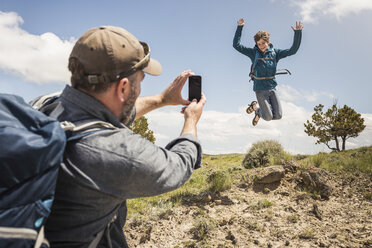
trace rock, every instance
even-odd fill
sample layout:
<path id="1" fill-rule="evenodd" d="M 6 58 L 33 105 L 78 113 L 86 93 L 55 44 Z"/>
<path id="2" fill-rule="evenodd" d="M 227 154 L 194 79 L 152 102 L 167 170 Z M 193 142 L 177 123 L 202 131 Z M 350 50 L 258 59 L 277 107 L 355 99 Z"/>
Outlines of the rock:
<path id="1" fill-rule="evenodd" d="M 294 160 L 290 160 L 292 161 L 285 162 L 283 166 L 284 170 L 285 168 L 285 173 L 291 172 L 292 173 L 296 173 L 299 167 L 298 163 Z"/>
<path id="2" fill-rule="evenodd" d="M 231 231 L 229 231 L 227 236 L 225 237 L 227 240 L 231 240 L 234 245 L 237 243 L 237 239 L 236 238 Z"/>
<path id="3" fill-rule="evenodd" d="M 335 233 L 331 235 L 330 238 L 333 239 L 337 238 L 337 233 L 336 235 Z"/>
<path id="4" fill-rule="evenodd" d="M 285 173 L 284 168 L 281 166 L 270 166 L 264 168 L 256 169 L 256 176 L 254 180 L 255 183 L 260 184 L 267 184 L 277 182 L 281 180 L 284 177 Z"/>
<path id="5" fill-rule="evenodd" d="M 144 235 L 140 238 L 140 244 L 142 244 L 148 241 L 150 241 L 151 237 L 152 226 L 150 226 L 146 231 Z"/>
<path id="6" fill-rule="evenodd" d="M 328 199 L 331 194 L 333 190 L 333 188 L 327 183 L 329 175 L 328 174 L 325 170 L 313 167 L 305 171 L 301 172 L 300 176 L 304 185 L 311 190 L 317 192 L 321 195 L 322 198 Z"/>
<path id="7" fill-rule="evenodd" d="M 320 212 L 316 203 L 313 204 L 313 208 L 312 212 L 315 216 L 317 218 L 320 220 L 322 220 L 321 212 Z"/>
<path id="8" fill-rule="evenodd" d="M 200 201 L 205 204 L 210 202 L 212 201 L 212 197 L 210 193 L 211 192 L 205 191 L 201 193 L 200 196 Z"/>

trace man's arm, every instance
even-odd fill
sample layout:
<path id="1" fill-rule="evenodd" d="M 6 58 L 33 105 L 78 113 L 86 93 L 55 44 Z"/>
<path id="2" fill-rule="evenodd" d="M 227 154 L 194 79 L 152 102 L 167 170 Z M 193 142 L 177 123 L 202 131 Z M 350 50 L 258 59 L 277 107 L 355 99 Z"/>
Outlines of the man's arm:
<path id="1" fill-rule="evenodd" d="M 191 175 L 193 171 L 201 166 L 202 154 L 202 149 L 200 143 L 196 137 L 196 126 L 201 116 L 206 99 L 203 93 L 199 103 L 195 100 L 182 110 L 185 119 L 185 123 L 180 136 L 172 141 L 164 148 L 159 147 L 126 128 L 113 131 L 107 131 L 105 135 L 100 137 L 96 137 L 95 142 L 91 143 L 87 140 L 79 143 L 73 147 L 74 153 L 80 156 L 73 156 L 74 163 L 87 165 L 84 169 L 84 173 L 88 174 L 90 178 L 95 184 L 101 186 L 102 190 L 110 194 L 127 199 L 139 197 L 158 195 L 175 189 L 184 184 Z M 103 167 L 106 168 L 109 173 L 104 176 L 95 172 Z M 96 157 L 91 154 L 100 154 L 100 163 L 97 163 Z M 111 177 L 107 181 L 107 175 Z"/>
<path id="2" fill-rule="evenodd" d="M 196 127 L 202 113 L 203 108 L 206 102 L 206 99 L 204 94 L 202 93 L 200 101 L 198 103 L 195 98 L 191 103 L 191 104 L 186 107 L 182 109 L 181 113 L 183 113 L 185 119 L 183 128 L 181 132 L 181 135 L 186 134 L 191 134 L 197 137 L 197 127 Z"/>
<path id="3" fill-rule="evenodd" d="M 291 28 L 292 28 L 294 32 L 294 36 L 293 43 L 290 49 L 286 49 L 282 50 L 280 49 L 276 49 L 277 53 L 277 61 L 288 56 L 294 55 L 298 50 L 300 46 L 301 42 L 303 25 L 301 21 L 299 22 L 300 23 L 296 22 L 296 27 L 295 29 L 292 25 Z"/>
<path id="4" fill-rule="evenodd" d="M 136 110 L 136 119 L 137 119 L 149 112 L 158 108 L 169 105 L 187 105 L 191 102 L 182 98 L 181 91 L 186 81 L 193 73 L 189 70 L 188 70 L 181 73 L 162 93 L 157 95 L 152 96 L 140 97 L 137 100 L 135 104 Z"/>

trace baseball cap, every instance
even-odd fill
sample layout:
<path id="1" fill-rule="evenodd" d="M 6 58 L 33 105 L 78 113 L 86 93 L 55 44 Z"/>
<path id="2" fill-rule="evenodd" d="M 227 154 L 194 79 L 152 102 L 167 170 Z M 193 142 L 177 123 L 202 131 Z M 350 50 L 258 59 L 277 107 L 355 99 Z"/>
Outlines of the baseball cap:
<path id="1" fill-rule="evenodd" d="M 137 71 L 142 71 L 151 75 L 160 75 L 162 71 L 161 63 L 150 57 L 150 49 L 147 44 L 136 39 L 133 35 L 123 28 L 112 26 L 101 26 L 101 27 L 90 29 L 80 37 L 74 46 L 69 57 L 78 59 L 83 66 L 84 70 L 89 82 L 93 84 L 113 82 L 117 81 L 132 74 Z"/>

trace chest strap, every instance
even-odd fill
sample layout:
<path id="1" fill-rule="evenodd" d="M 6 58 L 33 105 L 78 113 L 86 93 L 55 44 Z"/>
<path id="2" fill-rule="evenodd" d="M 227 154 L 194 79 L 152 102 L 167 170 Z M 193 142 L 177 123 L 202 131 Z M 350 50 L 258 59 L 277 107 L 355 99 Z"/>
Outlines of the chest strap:
<path id="1" fill-rule="evenodd" d="M 258 80 L 263 80 L 274 79 L 275 77 L 276 76 L 264 77 L 256 77 L 256 76 L 252 74 L 251 76 L 250 74 L 251 78 L 252 81 L 252 78 Z"/>

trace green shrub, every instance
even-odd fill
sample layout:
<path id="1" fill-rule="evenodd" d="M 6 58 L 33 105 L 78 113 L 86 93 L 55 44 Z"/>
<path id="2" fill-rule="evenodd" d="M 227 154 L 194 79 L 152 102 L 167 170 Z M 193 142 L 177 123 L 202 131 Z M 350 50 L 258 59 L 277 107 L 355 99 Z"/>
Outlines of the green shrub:
<path id="1" fill-rule="evenodd" d="M 215 193 L 218 193 L 231 188 L 232 183 L 231 182 L 231 178 L 229 174 L 229 173 L 221 171 L 215 171 L 217 172 L 213 172 L 208 178 L 207 181 L 209 184 L 209 190 Z"/>
<path id="2" fill-rule="evenodd" d="M 254 210 L 258 210 L 257 211 L 265 208 L 269 208 L 269 207 L 273 206 L 273 203 L 266 199 L 259 199 L 259 200 L 255 202 L 250 205 L 250 208 Z"/>
<path id="3" fill-rule="evenodd" d="M 324 161 L 325 161 L 326 155 L 327 154 L 320 153 L 318 154 L 313 156 L 312 159 L 313 166 L 320 168 Z"/>
<path id="4" fill-rule="evenodd" d="M 193 226 L 190 231 L 191 234 L 193 234 L 193 238 L 199 241 L 201 241 L 205 240 L 209 237 L 211 232 L 216 226 L 214 222 L 211 219 L 203 217 L 199 217 L 201 218 L 198 218 L 194 221 Z"/>
<path id="5" fill-rule="evenodd" d="M 248 169 L 257 167 L 273 165 L 275 163 L 279 163 L 285 159 L 290 159 L 288 154 L 284 150 L 280 143 L 276 141 L 272 140 L 263 140 L 265 141 L 260 141 L 252 144 L 252 146 L 249 150 L 242 162 L 243 166 Z"/>

